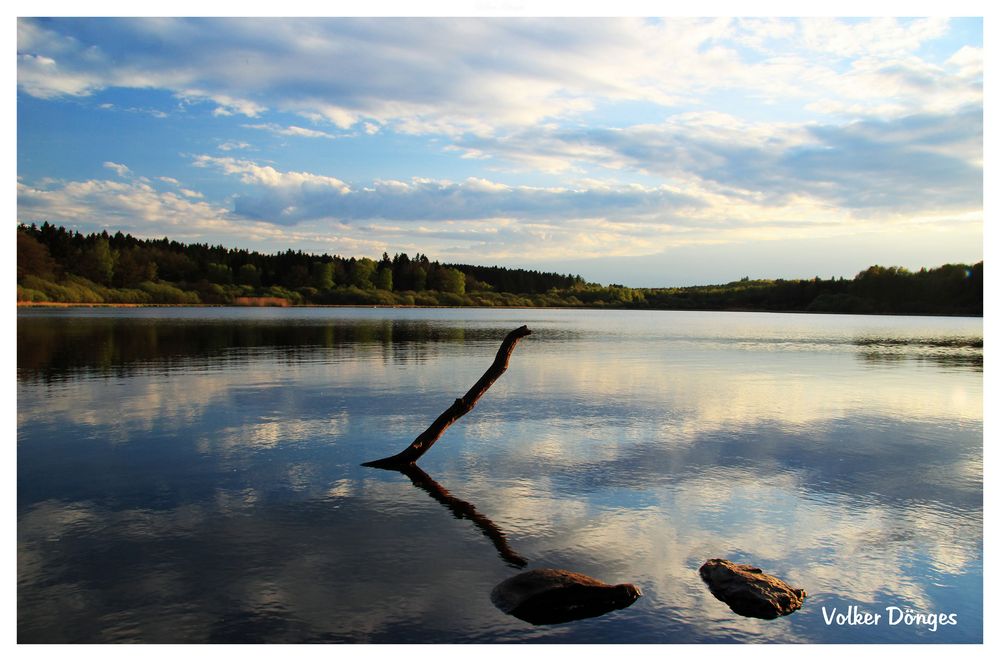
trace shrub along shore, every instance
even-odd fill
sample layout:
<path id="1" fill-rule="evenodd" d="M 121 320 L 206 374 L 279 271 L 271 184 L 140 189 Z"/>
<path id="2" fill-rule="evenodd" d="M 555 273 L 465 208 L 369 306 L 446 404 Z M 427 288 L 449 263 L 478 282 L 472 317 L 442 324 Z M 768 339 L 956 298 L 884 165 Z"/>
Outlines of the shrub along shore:
<path id="1" fill-rule="evenodd" d="M 578 276 L 519 269 L 433 262 L 425 255 L 383 254 L 381 261 L 288 251 L 274 255 L 202 244 L 183 244 L 167 239 L 139 239 L 120 232 L 83 235 L 47 223 L 17 227 L 17 299 L 19 305 L 210 305 L 446 307 L 549 307 L 807 312 L 871 314 L 983 315 L 983 264 L 951 264 L 912 272 L 900 267 L 872 266 L 852 278 L 751 280 L 747 278 L 726 284 L 688 287 L 639 288 L 591 283 Z"/>

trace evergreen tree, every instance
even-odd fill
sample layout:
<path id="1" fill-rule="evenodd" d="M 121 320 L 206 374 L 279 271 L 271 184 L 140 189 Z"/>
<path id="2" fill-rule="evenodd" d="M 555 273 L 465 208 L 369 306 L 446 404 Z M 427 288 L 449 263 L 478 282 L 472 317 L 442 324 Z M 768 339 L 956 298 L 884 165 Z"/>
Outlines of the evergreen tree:
<path id="1" fill-rule="evenodd" d="M 313 266 L 313 286 L 320 290 L 327 290 L 333 288 L 335 283 L 334 276 L 334 263 L 332 262 L 316 262 Z"/>
<path id="2" fill-rule="evenodd" d="M 391 264 L 387 266 L 383 265 L 378 268 L 375 278 L 375 285 L 377 289 L 388 291 L 393 291 L 393 273 Z"/>
<path id="3" fill-rule="evenodd" d="M 115 257 L 110 248 L 108 236 L 100 236 L 95 238 L 83 249 L 79 262 L 79 270 L 80 274 L 96 283 L 110 286 L 114 270 Z"/>

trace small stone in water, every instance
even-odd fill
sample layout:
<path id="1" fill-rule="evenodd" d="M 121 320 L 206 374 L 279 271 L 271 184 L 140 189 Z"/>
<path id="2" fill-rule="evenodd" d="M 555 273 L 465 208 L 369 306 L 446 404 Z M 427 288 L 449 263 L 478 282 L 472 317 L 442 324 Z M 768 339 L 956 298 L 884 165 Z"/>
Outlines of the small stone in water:
<path id="1" fill-rule="evenodd" d="M 764 573 L 759 568 L 722 559 L 710 559 L 701 566 L 699 573 L 715 597 L 728 605 L 732 611 L 743 616 L 772 619 L 788 614 L 800 608 L 806 595 L 804 590 L 791 587 L 782 580 Z"/>
<path id="2" fill-rule="evenodd" d="M 504 612 L 535 625 L 560 623 L 602 615 L 608 612 L 628 607 L 643 594 L 637 586 L 630 584 L 609 585 L 586 575 L 557 569 L 536 569 L 516 575 L 498 584 L 491 593 L 491 599 L 495 606 Z"/>

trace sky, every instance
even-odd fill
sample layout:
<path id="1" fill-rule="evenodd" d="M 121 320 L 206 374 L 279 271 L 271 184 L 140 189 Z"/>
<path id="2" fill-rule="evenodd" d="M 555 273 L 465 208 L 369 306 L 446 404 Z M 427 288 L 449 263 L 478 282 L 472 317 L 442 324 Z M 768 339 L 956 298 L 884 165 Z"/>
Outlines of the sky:
<path id="1" fill-rule="evenodd" d="M 88 232 L 104 230 L 270 252 L 293 250 L 361 257 L 420 252 L 442 262 L 506 265 L 577 274 L 591 281 L 639 286 L 709 284 L 749 278 L 851 277 L 873 263 L 917 268 L 983 260 L 983 20 L 979 18 L 426 18 L 253 18 L 17 19 L 17 221 L 50 222 Z"/>

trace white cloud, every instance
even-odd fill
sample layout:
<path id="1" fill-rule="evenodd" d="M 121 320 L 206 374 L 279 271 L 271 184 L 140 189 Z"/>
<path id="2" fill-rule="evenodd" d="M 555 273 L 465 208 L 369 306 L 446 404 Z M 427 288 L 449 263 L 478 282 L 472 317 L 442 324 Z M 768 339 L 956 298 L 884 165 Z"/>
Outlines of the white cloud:
<path id="1" fill-rule="evenodd" d="M 240 114 L 250 117 L 257 117 L 266 111 L 267 107 L 248 99 L 235 97 L 225 93 L 209 92 L 197 89 L 178 90 L 179 96 L 192 102 L 209 101 L 219 104 L 212 113 L 221 116 L 228 116 L 236 114 Z"/>
<path id="2" fill-rule="evenodd" d="M 926 42 L 943 35 L 948 27 L 948 18 L 936 17 L 916 20 L 905 24 L 894 18 L 877 18 L 861 21 L 847 21 L 830 18 L 799 19 L 802 31 L 801 42 L 813 51 L 845 57 L 872 55 L 893 55 L 910 53 Z"/>
<path id="3" fill-rule="evenodd" d="M 31 95 L 43 99 L 53 98 L 65 95 L 76 96 L 84 96 L 101 86 L 101 82 L 91 75 L 68 73 L 59 67 L 55 59 L 46 56 L 18 53 L 18 85 Z"/>
<path id="4" fill-rule="evenodd" d="M 699 200 L 666 186 L 656 187 L 629 186 L 591 190 L 548 187 L 513 186 L 472 176 L 461 182 L 416 177 L 409 181 L 377 180 L 369 186 L 354 190 L 338 178 L 304 172 L 285 172 L 249 161 L 200 155 L 194 159 L 195 166 L 216 168 L 229 175 L 239 175 L 243 183 L 259 186 L 237 199 L 236 212 L 254 218 L 289 223 L 327 218 L 354 220 L 388 219 L 393 220 L 473 220 L 510 217 L 552 220 L 577 218 L 630 217 L 640 222 L 648 218 L 664 218 L 675 214 L 676 210 L 701 206 Z"/>
<path id="5" fill-rule="evenodd" d="M 304 172 L 286 172 L 246 160 L 197 156 L 194 164 L 237 176 L 250 188 L 234 199 L 235 216 L 303 229 L 334 226 L 338 235 L 377 236 L 384 244 L 412 246 L 457 258 L 484 260 L 516 257 L 542 259 L 654 254 L 669 247 L 806 238 L 822 240 L 874 232 L 926 231 L 926 227 L 962 224 L 982 225 L 982 209 L 973 177 L 962 188 L 961 179 L 948 180 L 950 170 L 960 170 L 961 158 L 976 155 L 975 140 L 968 143 L 966 152 L 956 147 L 968 122 L 962 119 L 915 118 L 885 126 L 860 122 L 848 127 L 800 127 L 782 132 L 768 125 L 750 124 L 725 115 L 701 115 L 668 127 L 652 126 L 633 131 L 549 136 L 555 152 L 563 142 L 569 152 L 590 140 L 582 149 L 605 163 L 618 160 L 622 167 L 655 167 L 675 185 L 646 186 L 580 179 L 574 187 L 532 187 L 473 177 L 460 181 L 416 177 L 409 180 L 385 179 L 352 188 L 338 178 Z M 909 160 L 903 170 L 882 172 L 884 160 Z M 523 138 L 534 145 L 545 141 L 534 134 Z M 870 151 L 874 140 L 887 155 Z"/>
<path id="6" fill-rule="evenodd" d="M 258 130 L 264 130 L 276 135 L 311 138 L 321 138 L 334 139 L 338 137 L 323 131 L 305 128 L 293 125 L 285 127 L 271 123 L 266 124 L 244 124 L 243 127 Z"/>
<path id="7" fill-rule="evenodd" d="M 227 141 L 219 144 L 218 148 L 222 151 L 244 150 L 250 148 L 251 144 L 246 142 L 238 141 Z"/>
<path id="8" fill-rule="evenodd" d="M 730 90 L 755 98 L 804 98 L 808 104 L 825 101 L 834 91 L 864 108 L 886 106 L 888 100 L 911 110 L 926 102 L 943 108 L 956 93 L 965 104 L 972 68 L 959 65 L 957 74 L 942 69 L 932 72 L 940 92 L 902 84 L 886 86 L 888 72 L 904 66 L 916 71 L 929 64 L 913 57 L 915 49 L 947 33 L 946 19 L 873 19 L 853 21 L 813 18 L 794 21 L 673 18 L 660 20 L 602 19 L 226 19 L 100 19 L 100 38 L 73 37 L 72 20 L 42 25 L 27 18 L 19 21 L 18 87 L 33 96 L 85 95 L 112 85 L 166 89 L 184 98 L 215 102 L 217 114 L 257 117 L 276 109 L 348 129 L 360 123 L 365 131 L 388 127 L 401 132 L 491 135 L 505 128 L 534 125 L 547 119 L 580 117 L 601 102 L 642 101 L 669 107 L 682 103 L 703 103 L 708 93 Z M 114 57 L 118 41 L 132 44 L 128 58 Z M 140 46 L 147 39 L 156 49 Z M 749 58 L 740 48 L 756 51 Z"/>
<path id="9" fill-rule="evenodd" d="M 816 207 L 830 206 L 846 209 L 878 209 L 899 212 L 982 211 L 982 112 L 974 105 L 960 113 L 911 115 L 887 120 L 854 121 L 848 124 L 781 124 L 770 122 L 751 122 L 720 112 L 685 113 L 674 116 L 662 123 L 607 130 L 598 128 L 527 130 L 496 139 L 471 137 L 461 140 L 454 149 L 490 155 L 527 170 L 547 169 L 557 171 L 612 169 L 638 171 L 674 182 L 679 191 L 705 199 L 716 195 L 719 209 L 729 205 L 733 213 L 747 202 L 769 207 L 784 205 L 783 216 L 805 202 Z"/>
<path id="10" fill-rule="evenodd" d="M 107 161 L 103 163 L 103 167 L 113 170 L 117 173 L 119 177 L 123 177 L 124 178 L 130 176 L 131 172 L 129 168 L 125 165 Z"/>
<path id="11" fill-rule="evenodd" d="M 959 76 L 970 79 L 980 79 L 983 75 L 983 49 L 970 46 L 964 46 L 947 60 L 946 64 L 951 66 L 957 68 Z"/>
<path id="12" fill-rule="evenodd" d="M 58 224 L 97 223 L 101 225 L 113 225 L 124 229 L 152 224 L 160 228 L 171 227 L 186 235 L 186 227 L 204 226 L 205 230 L 228 222 L 225 210 L 203 202 L 191 202 L 174 193 L 158 191 L 146 183 L 135 181 L 124 182 L 105 180 L 87 180 L 66 182 L 43 187 L 33 187 L 18 183 L 18 219 L 28 222 L 41 218 Z"/>
<path id="13" fill-rule="evenodd" d="M 206 155 L 200 155 L 195 157 L 194 165 L 198 167 L 217 167 L 227 174 L 239 174 L 243 183 L 260 185 L 270 188 L 291 188 L 314 187 L 329 189 L 341 194 L 350 193 L 350 187 L 341 180 L 331 177 L 303 172 L 281 172 L 270 166 L 262 166 L 250 161 L 236 159 L 229 157 L 214 157 Z"/>

